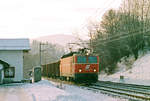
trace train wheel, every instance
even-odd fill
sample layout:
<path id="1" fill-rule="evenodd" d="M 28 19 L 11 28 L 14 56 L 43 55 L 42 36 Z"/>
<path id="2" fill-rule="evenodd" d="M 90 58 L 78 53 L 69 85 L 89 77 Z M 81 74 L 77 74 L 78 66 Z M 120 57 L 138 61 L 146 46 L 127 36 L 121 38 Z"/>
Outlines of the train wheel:
<path id="1" fill-rule="evenodd" d="M 66 77 L 63 76 L 63 81 L 66 81 Z"/>
<path id="2" fill-rule="evenodd" d="M 63 80 L 63 77 L 61 75 L 60 80 Z"/>

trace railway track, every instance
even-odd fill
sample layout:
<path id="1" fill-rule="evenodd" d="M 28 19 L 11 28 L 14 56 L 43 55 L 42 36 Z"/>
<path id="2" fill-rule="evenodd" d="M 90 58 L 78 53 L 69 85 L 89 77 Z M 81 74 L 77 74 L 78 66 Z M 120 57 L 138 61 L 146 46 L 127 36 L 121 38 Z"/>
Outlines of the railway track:
<path id="1" fill-rule="evenodd" d="M 61 81 L 57 80 L 59 81 L 55 81 L 53 82 L 57 82 L 61 83 L 59 82 L 66 84 L 74 85 L 79 86 L 84 89 L 92 90 L 96 92 L 100 92 L 106 94 L 119 97 L 122 98 L 128 99 L 132 101 L 150 101 L 150 86 L 141 85 L 133 84 L 128 84 L 115 82 L 105 81 L 98 81 L 97 83 L 87 84 L 78 84 L 71 82 L 71 83 L 67 81 Z"/>
<path id="2" fill-rule="evenodd" d="M 87 88 L 86 89 L 92 90 L 103 93 L 111 95 L 116 96 L 123 98 L 132 100 L 133 101 L 133 100 L 136 101 L 150 101 L 150 86 L 141 85 L 131 84 L 127 84 L 114 82 L 106 81 L 99 81 L 96 83 L 94 83 L 90 85 L 87 85 L 83 86 Z"/>

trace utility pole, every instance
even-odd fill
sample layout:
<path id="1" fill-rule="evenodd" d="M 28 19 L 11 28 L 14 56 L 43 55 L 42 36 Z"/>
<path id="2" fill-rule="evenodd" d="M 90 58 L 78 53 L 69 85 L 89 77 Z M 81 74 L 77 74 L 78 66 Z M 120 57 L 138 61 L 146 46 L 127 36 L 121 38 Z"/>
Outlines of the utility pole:
<path id="1" fill-rule="evenodd" d="M 39 47 L 39 52 L 40 60 L 39 63 L 41 67 L 41 41 Z"/>
<path id="2" fill-rule="evenodd" d="M 39 48 L 39 53 L 40 59 L 39 63 L 41 67 L 42 63 L 42 57 L 41 59 L 42 55 L 42 51 L 45 51 L 43 50 L 42 49 L 42 45 L 48 45 L 48 43 L 44 44 L 46 43 L 41 43 L 40 41 Z"/>

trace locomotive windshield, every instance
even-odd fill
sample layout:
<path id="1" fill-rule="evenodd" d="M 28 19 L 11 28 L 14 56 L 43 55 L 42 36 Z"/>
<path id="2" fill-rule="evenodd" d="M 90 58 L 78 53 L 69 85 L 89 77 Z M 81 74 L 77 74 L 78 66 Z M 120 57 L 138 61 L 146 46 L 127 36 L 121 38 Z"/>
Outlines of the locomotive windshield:
<path id="1" fill-rule="evenodd" d="M 97 63 L 97 57 L 95 56 L 88 56 L 90 57 L 84 56 L 78 56 L 77 59 L 77 63 Z"/>
<path id="2" fill-rule="evenodd" d="M 77 59 L 77 63 L 86 63 L 86 57 L 84 56 L 78 56 Z"/>
<path id="3" fill-rule="evenodd" d="M 93 56 L 89 56 L 88 59 L 88 63 L 97 63 L 97 57 Z"/>

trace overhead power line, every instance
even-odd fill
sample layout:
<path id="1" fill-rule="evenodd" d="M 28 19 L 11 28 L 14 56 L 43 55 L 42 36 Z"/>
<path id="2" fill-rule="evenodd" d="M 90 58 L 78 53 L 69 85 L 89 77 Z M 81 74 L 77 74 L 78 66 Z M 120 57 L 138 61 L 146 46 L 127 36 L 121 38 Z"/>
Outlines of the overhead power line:
<path id="1" fill-rule="evenodd" d="M 104 39 L 99 39 L 95 41 L 106 41 L 108 38 L 111 39 L 122 37 L 133 33 L 133 34 L 137 32 L 143 31 L 144 30 L 144 31 L 148 29 L 146 29 L 140 28 L 142 29 L 137 30 L 127 33 L 123 32 L 125 33 L 122 32 L 122 34 L 116 34 L 112 36 L 107 37 Z"/>
<path id="2" fill-rule="evenodd" d="M 98 40 L 104 43 L 101 43 L 96 44 L 96 46 L 101 44 L 105 44 L 108 43 L 122 39 L 126 38 L 130 36 L 134 36 L 139 34 L 150 32 L 150 29 L 148 29 L 148 30 L 143 32 L 143 31 L 136 33 L 131 34 L 133 33 L 129 34 L 131 33 L 129 33 L 124 36 L 121 36 L 117 38 L 112 40 L 106 41 L 108 39 L 102 40 Z M 143 34 L 143 35 L 144 35 L 145 34 Z M 106 42 L 104 42 L 104 41 L 105 41 Z"/>

